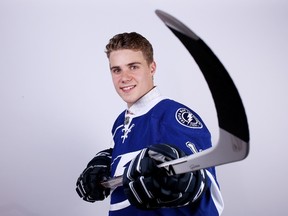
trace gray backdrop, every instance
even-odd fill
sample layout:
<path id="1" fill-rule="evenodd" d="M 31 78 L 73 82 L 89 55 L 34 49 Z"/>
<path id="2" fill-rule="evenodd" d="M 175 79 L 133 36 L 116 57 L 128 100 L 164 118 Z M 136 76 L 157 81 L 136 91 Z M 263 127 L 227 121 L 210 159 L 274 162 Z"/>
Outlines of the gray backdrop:
<path id="1" fill-rule="evenodd" d="M 110 37 L 117 33 L 127 31 L 137 31 L 147 37 L 154 45 L 157 64 L 156 83 L 164 94 L 186 104 L 200 114 L 211 130 L 214 144 L 218 138 L 217 118 L 212 98 L 198 67 L 181 44 L 164 25 L 154 13 L 154 9 L 161 9 L 177 17 L 192 29 L 210 46 L 226 67 L 239 90 L 247 112 L 251 135 L 251 149 L 249 157 L 244 161 L 218 167 L 218 176 L 225 202 L 224 216 L 257 215 L 287 215 L 287 176 L 286 172 L 287 156 L 287 90 L 288 2 L 284 0 L 244 0 L 240 1 L 216 0 L 158 0 L 140 1 L 124 0 L 119 1 L 71 0 L 0 0 L 0 173 L 0 216 L 48 216 L 67 215 L 72 216 L 107 215 L 109 200 L 92 204 L 82 201 L 75 192 L 75 183 L 80 173 L 94 154 L 110 145 L 110 130 L 116 116 L 126 107 L 116 94 L 111 80 L 104 48 Z"/>

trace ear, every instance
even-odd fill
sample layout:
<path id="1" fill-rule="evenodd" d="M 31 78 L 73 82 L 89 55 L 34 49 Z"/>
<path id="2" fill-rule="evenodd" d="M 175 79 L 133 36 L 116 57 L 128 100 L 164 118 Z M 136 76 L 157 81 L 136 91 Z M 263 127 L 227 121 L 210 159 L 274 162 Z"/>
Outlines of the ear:
<path id="1" fill-rule="evenodd" d="M 154 60 L 150 65 L 151 74 L 154 75 L 156 71 L 156 63 Z"/>

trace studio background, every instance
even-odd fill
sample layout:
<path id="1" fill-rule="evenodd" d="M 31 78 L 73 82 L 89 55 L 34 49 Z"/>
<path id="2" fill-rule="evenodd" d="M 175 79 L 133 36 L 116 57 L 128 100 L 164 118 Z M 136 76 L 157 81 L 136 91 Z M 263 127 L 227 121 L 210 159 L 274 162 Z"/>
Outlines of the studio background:
<path id="1" fill-rule="evenodd" d="M 154 46 L 157 69 L 155 80 L 163 94 L 182 102 L 196 111 L 205 121 L 213 136 L 213 143 L 217 143 L 218 135 L 217 116 L 209 89 L 199 69 L 184 47 L 153 12 L 158 9 L 168 12 L 183 22 L 203 39 L 219 58 L 229 72 L 239 91 L 246 109 L 251 135 L 251 149 L 247 159 L 240 162 L 217 167 L 218 177 L 225 203 L 224 216 L 260 215 L 264 216 L 277 215 L 287 215 L 287 143 L 288 77 L 287 72 L 288 2 L 284 0 L 241 0 L 236 1 L 222 0 L 151 0 L 143 1 L 123 0 L 119 1 L 71 0 L 0 0 L 0 176 L 0 216 L 54 216 L 61 215 L 78 216 L 107 215 L 109 207 L 109 200 L 92 204 L 82 201 L 75 192 L 75 184 L 78 177 L 88 162 L 97 152 L 110 146 L 112 124 L 125 105 L 115 92 L 111 79 L 107 59 L 104 53 L 104 48 L 110 38 L 117 33 L 135 31 L 147 37 Z"/>

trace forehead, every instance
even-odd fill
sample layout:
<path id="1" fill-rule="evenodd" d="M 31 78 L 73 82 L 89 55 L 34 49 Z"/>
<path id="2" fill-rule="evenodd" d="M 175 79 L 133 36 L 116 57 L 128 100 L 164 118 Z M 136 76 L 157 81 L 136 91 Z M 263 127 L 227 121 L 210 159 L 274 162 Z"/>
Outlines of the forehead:
<path id="1" fill-rule="evenodd" d="M 110 64 L 114 64 L 118 65 L 127 64 L 135 62 L 140 62 L 140 63 L 145 61 L 145 59 L 143 55 L 142 51 L 138 51 L 129 49 L 122 49 L 120 50 L 112 51 L 110 54 L 109 58 Z"/>

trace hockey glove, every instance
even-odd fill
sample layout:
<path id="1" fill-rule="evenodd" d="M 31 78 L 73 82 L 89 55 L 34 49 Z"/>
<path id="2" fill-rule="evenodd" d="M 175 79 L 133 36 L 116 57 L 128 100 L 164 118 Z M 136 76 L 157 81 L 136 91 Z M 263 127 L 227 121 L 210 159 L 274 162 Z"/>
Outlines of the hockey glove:
<path id="1" fill-rule="evenodd" d="M 90 202 L 94 202 L 100 200 L 104 200 L 110 193 L 110 189 L 106 188 L 105 188 L 99 183 L 106 180 L 110 177 L 111 156 L 112 154 L 112 148 L 105 150 L 98 153 L 96 155 L 88 164 L 87 167 L 80 176 L 77 181 L 76 186 L 76 190 L 79 196 L 84 200 Z"/>
<path id="2" fill-rule="evenodd" d="M 165 144 L 157 144 L 142 150 L 124 171 L 123 180 L 124 191 L 131 204 L 141 209 L 149 209 L 165 207 L 177 207 L 186 205 L 196 201 L 204 191 L 205 187 L 206 172 L 203 170 L 170 176 L 167 173 L 164 168 L 158 168 L 157 164 L 176 159 L 185 156 L 185 153 L 181 150 L 174 146 Z"/>

